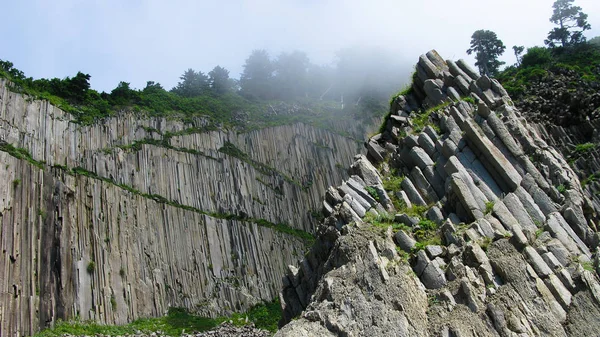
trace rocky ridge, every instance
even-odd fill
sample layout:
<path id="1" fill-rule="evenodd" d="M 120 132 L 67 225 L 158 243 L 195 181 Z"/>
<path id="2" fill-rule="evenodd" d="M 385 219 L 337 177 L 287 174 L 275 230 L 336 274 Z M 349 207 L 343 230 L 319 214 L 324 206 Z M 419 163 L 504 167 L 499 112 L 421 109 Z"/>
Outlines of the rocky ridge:
<path id="1" fill-rule="evenodd" d="M 75 125 L 70 115 L 44 101 L 38 101 L 10 91 L 6 81 L 0 80 L 0 227 L 2 235 L 0 257 L 0 336 L 27 336 L 59 319 L 80 318 L 110 324 L 122 324 L 140 317 L 163 316 L 169 307 L 185 307 L 201 315 L 216 316 L 244 310 L 261 300 L 271 300 L 278 295 L 286 266 L 303 254 L 315 229 L 315 215 L 327 186 L 340 183 L 347 175 L 344 169 L 361 146 L 355 141 L 327 131 L 300 124 L 270 128 L 239 134 L 234 130 L 215 130 L 199 119 L 190 124 L 159 118 L 145 118 L 132 114 L 119 115 L 91 126 Z"/>
<path id="2" fill-rule="evenodd" d="M 298 267 L 289 266 L 281 296 L 284 316 L 278 336 L 577 336 L 591 336 L 600 334 L 600 299 L 598 233 L 593 204 L 585 195 L 577 175 L 560 153 L 541 139 L 538 128 L 529 125 L 498 82 L 478 74 L 463 61 L 444 61 L 434 50 L 420 57 L 411 94 L 394 99 L 384 133 L 373 137 L 367 144 L 369 157 L 357 156 L 349 171 L 350 178 L 336 188 L 328 188 L 323 207 L 328 216 L 321 225 L 316 242 Z M 386 188 L 390 181 L 396 181 L 395 189 Z M 428 126 L 422 125 L 424 115 Z"/>

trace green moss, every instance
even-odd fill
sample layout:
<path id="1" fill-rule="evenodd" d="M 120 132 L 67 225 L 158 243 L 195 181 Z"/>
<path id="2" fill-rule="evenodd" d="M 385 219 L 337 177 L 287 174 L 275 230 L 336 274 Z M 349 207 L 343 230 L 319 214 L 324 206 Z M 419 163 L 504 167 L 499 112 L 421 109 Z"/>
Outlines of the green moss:
<path id="1" fill-rule="evenodd" d="M 31 154 L 27 150 L 23 148 L 18 148 L 8 143 L 0 143 L 0 151 L 3 151 L 16 158 L 19 159 L 27 160 L 28 162 L 41 169 L 44 167 L 44 162 L 38 161 L 32 158 Z"/>

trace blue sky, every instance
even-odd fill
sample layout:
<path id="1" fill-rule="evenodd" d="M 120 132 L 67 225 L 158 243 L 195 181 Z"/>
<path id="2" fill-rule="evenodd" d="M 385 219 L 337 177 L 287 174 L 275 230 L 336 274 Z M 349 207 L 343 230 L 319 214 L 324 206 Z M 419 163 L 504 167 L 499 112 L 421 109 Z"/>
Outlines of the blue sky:
<path id="1" fill-rule="evenodd" d="M 3 16 L 0 40 L 0 59 L 11 61 L 28 76 L 50 78 L 72 76 L 79 70 L 90 74 L 93 89 L 109 91 L 121 81 L 130 82 L 134 88 L 143 88 L 148 80 L 159 82 L 166 88 L 174 86 L 185 69 L 190 68 L 207 72 L 218 64 L 230 70 L 232 77 L 238 77 L 245 59 L 253 49 L 264 48 L 276 55 L 283 51 L 305 50 L 314 63 L 332 63 L 336 49 L 353 46 L 372 46 L 389 48 L 411 68 L 419 55 L 435 47 L 446 59 L 466 58 L 471 34 L 478 29 L 494 30 L 507 46 L 507 51 L 503 58 L 510 64 L 514 63 L 511 45 L 540 46 L 552 26 L 548 20 L 552 12 L 552 0 L 506 0 L 502 1 L 468 0 L 443 1 L 439 0 L 415 1 L 389 0 L 223 0 L 219 1 L 187 0 L 160 1 L 156 0 L 1 0 Z M 576 0 L 575 4 L 581 6 L 588 15 L 592 30 L 585 33 L 589 37 L 600 35 L 600 0 Z"/>

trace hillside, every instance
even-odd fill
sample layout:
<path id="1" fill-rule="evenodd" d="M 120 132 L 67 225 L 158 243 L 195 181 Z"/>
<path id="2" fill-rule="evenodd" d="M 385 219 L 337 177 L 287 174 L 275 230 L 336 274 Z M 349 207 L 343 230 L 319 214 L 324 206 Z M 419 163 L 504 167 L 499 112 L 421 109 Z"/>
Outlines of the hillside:
<path id="1" fill-rule="evenodd" d="M 100 323 L 121 324 L 143 317 L 163 316 L 172 307 L 183 307 L 195 313 L 213 317 L 247 309 L 259 302 L 272 300 L 277 297 L 285 268 L 303 254 L 313 239 L 322 197 L 327 187 L 341 182 L 354 154 L 362 151 L 360 142 L 307 124 L 287 124 L 246 132 L 212 124 L 209 118 L 194 117 L 191 121 L 147 116 L 137 113 L 122 113 L 89 125 L 77 123 L 76 117 L 43 100 L 10 91 L 7 80 L 0 80 L 0 133 L 1 183 L 0 220 L 2 227 L 2 293 L 0 309 L 0 334 L 26 336 L 61 319 L 92 319 Z M 359 134 L 380 124 L 376 118 L 371 126 L 365 122 L 356 129 Z M 344 130 L 352 119 L 331 122 Z"/>
<path id="2" fill-rule="evenodd" d="M 498 81 L 478 74 L 463 61 L 444 61 L 434 50 L 420 57 L 412 89 L 395 99 L 382 133 L 371 138 L 369 156 L 357 156 L 350 170 L 351 177 L 338 187 L 329 189 L 324 202 L 328 215 L 310 252 L 298 266 L 289 268 L 283 291 L 284 325 L 276 336 L 566 336 L 593 336 L 600 331 L 597 318 L 600 313 L 600 285 L 598 259 L 598 231 L 590 201 L 585 196 L 576 174 L 562 155 L 546 143 L 522 115 Z"/>
<path id="3" fill-rule="evenodd" d="M 499 81 L 478 74 L 465 61 L 445 61 L 434 50 L 420 57 L 411 86 L 394 96 L 380 132 L 364 144 L 356 141 L 379 126 L 378 114 L 372 111 L 365 116 L 323 103 L 271 102 L 247 116 L 256 127 L 236 126 L 237 113 L 218 121 L 211 113 L 155 115 L 140 108 L 84 122 L 77 113 L 64 111 L 43 100 L 16 91 L 7 80 L 0 80 L 0 150 L 3 198 L 0 207 L 4 260 L 0 334 L 29 335 L 62 319 L 89 319 L 109 326 L 65 324 L 43 336 L 101 333 L 107 335 L 159 330 L 174 334 L 211 328 L 233 314 L 232 322 L 243 325 L 247 309 L 250 320 L 270 329 L 279 302 L 253 306 L 280 297 L 283 314 L 279 336 L 371 335 L 376 336 L 514 336 L 518 335 L 589 336 L 600 331 L 595 319 L 600 313 L 598 210 L 598 127 L 591 69 L 556 75 L 556 61 L 533 67 L 546 72 L 543 78 L 519 77 L 534 72 L 529 66 L 507 70 Z M 551 111 L 563 111 L 560 95 L 543 95 L 543 90 L 560 91 L 565 80 L 556 76 L 580 77 L 578 102 L 587 102 L 584 119 L 555 117 Z M 219 331 L 254 333 L 262 332 L 223 325 Z M 188 312 L 214 319 L 199 318 Z"/>

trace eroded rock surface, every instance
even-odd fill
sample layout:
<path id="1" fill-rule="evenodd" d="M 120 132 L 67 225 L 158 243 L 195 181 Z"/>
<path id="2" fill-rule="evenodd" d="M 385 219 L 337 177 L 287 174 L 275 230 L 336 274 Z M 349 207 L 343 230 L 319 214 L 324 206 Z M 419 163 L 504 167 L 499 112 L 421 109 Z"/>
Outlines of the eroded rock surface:
<path id="1" fill-rule="evenodd" d="M 245 310 L 258 301 L 271 300 L 278 295 L 286 268 L 305 252 L 311 232 L 315 231 L 314 212 L 321 209 L 321 197 L 329 185 L 337 185 L 348 176 L 344 169 L 362 146 L 355 141 L 327 131 L 300 124 L 276 127 L 240 134 L 233 130 L 213 130 L 202 119 L 186 124 L 171 120 L 124 115 L 108 119 L 92 126 L 81 126 L 72 122 L 70 115 L 44 101 L 38 101 L 9 91 L 5 80 L 0 80 L 0 225 L 1 232 L 0 271 L 0 336 L 27 336 L 59 319 L 78 317 L 118 325 L 142 317 L 164 315 L 170 306 L 185 307 L 199 314 L 212 316 Z"/>
<path id="2" fill-rule="evenodd" d="M 343 335 L 348 336 L 594 336 L 600 334 L 600 311 L 597 222 L 589 211 L 591 202 L 582 189 L 577 175 L 559 152 L 542 140 L 537 131 L 526 122 L 498 82 L 478 74 L 464 62 L 444 61 L 434 50 L 420 57 L 412 93 L 395 99 L 385 132 L 369 141 L 378 143 L 378 154 L 367 156 L 373 165 L 366 165 L 364 156 L 357 156 L 351 172 L 363 180 L 362 188 L 371 192 L 383 185 L 395 209 L 385 209 L 381 196 L 362 204 L 342 188 L 330 189 L 323 205 L 328 217 L 321 225 L 316 243 L 297 268 L 290 266 L 281 295 L 285 324 L 277 336 L 299 336 L 308 331 L 315 336 Z"/>

